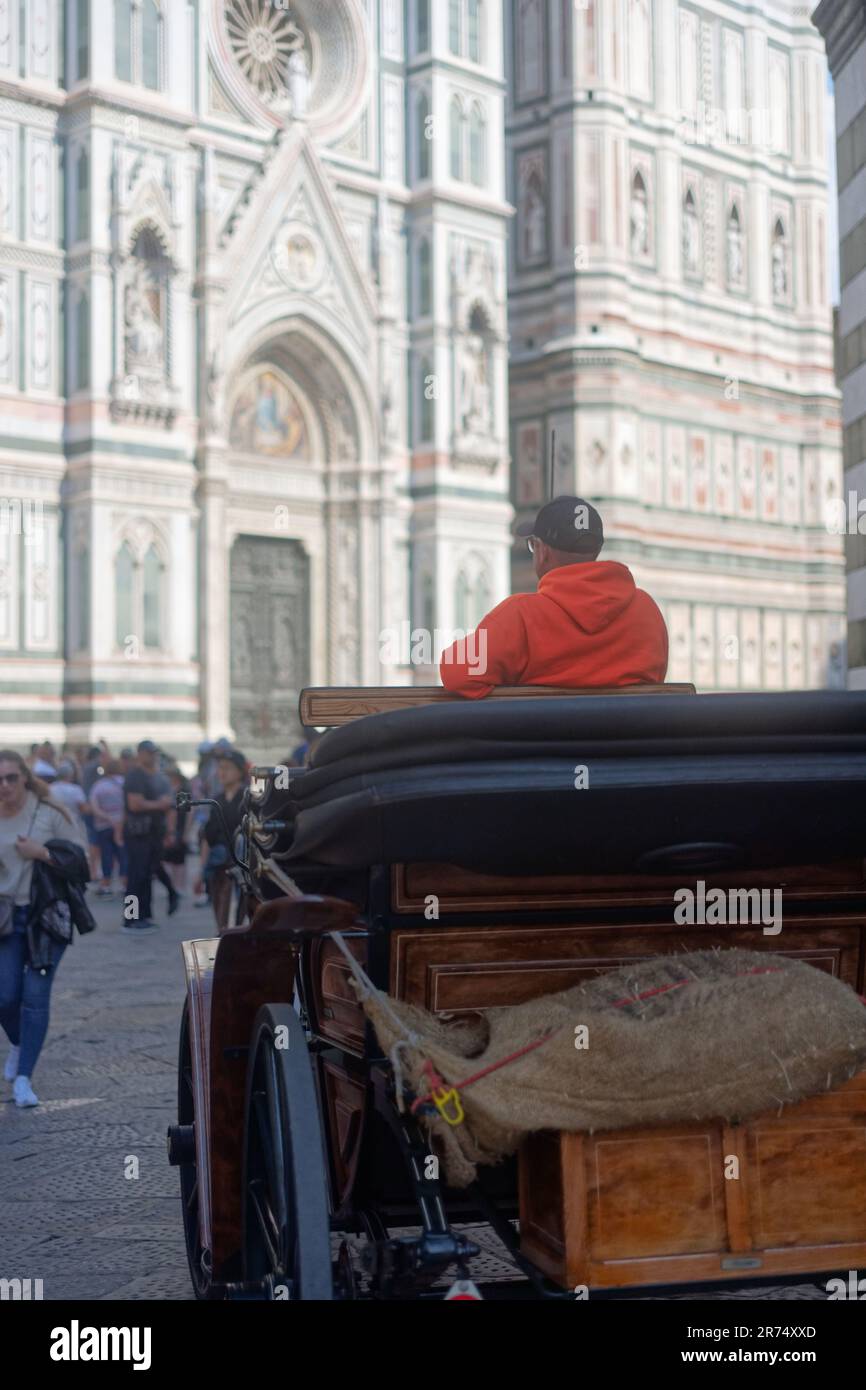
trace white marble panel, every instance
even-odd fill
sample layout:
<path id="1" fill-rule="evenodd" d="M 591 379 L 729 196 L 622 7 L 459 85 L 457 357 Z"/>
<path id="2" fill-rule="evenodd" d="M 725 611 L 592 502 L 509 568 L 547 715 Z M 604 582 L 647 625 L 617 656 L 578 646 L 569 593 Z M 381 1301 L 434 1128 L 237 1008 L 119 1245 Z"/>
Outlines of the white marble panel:
<path id="1" fill-rule="evenodd" d="M 47 137 L 31 132 L 28 136 L 28 234 L 31 239 L 41 241 L 50 240 L 52 231 L 53 149 L 51 140 Z"/>
<path id="2" fill-rule="evenodd" d="M 58 586 L 57 516 L 46 514 L 27 539 L 24 547 L 25 563 L 25 647 L 30 650 L 51 650 L 57 645 L 57 608 Z"/>
<path id="3" fill-rule="evenodd" d="M 0 382 L 8 383 L 13 380 L 15 355 L 14 343 L 15 339 L 13 310 L 15 282 L 11 276 L 0 276 Z"/>
<path id="4" fill-rule="evenodd" d="M 693 677 L 692 654 L 692 614 L 691 605 L 684 603 L 671 603 L 666 614 L 670 643 L 670 652 L 668 680 L 673 682 L 691 681 Z"/>
<path id="5" fill-rule="evenodd" d="M 780 512 L 779 487 L 779 449 L 773 445 L 762 445 L 760 453 L 761 458 L 760 473 L 760 515 L 763 520 L 775 522 L 779 520 Z"/>
<path id="6" fill-rule="evenodd" d="M 714 461 L 713 510 L 716 515 L 732 515 L 735 510 L 734 447 L 733 437 L 728 434 L 720 434 L 715 437 L 714 445 L 715 455 Z"/>
<path id="7" fill-rule="evenodd" d="M 32 76 L 47 80 L 53 76 L 55 38 L 56 30 L 54 10 L 54 0 L 28 0 L 27 6 L 29 61 L 29 71 Z"/>
<path id="8" fill-rule="evenodd" d="M 806 689 L 806 658 L 803 615 L 796 613 L 786 613 L 785 618 L 785 687 L 792 690 Z"/>
<path id="9" fill-rule="evenodd" d="M 10 506 L 11 499 L 0 498 L 0 647 L 7 650 L 18 648 L 19 583 L 19 559 L 20 529 L 13 524 L 13 512 Z"/>
<path id="10" fill-rule="evenodd" d="M 54 334 L 54 325 L 52 321 L 52 308 L 53 296 L 51 284 L 31 280 L 28 285 L 28 375 L 31 386 L 38 389 L 49 389 L 52 384 L 52 365 Z"/>
<path id="11" fill-rule="evenodd" d="M 18 54 L 17 49 L 17 18 L 19 10 L 18 0 L 0 0 L 0 69 L 10 69 L 14 71 L 17 67 Z"/>
<path id="12" fill-rule="evenodd" d="M 700 690 L 714 689 L 716 685 L 715 612 L 711 606 L 696 605 L 694 611 L 694 682 Z"/>
<path id="13" fill-rule="evenodd" d="M 739 686 L 741 675 L 741 645 L 739 631 L 739 612 L 736 608 L 722 607 L 717 610 L 716 621 L 717 686 L 721 688 L 734 689 Z"/>
<path id="14" fill-rule="evenodd" d="M 662 431 L 660 423 L 656 421 L 645 421 L 642 425 L 641 471 L 642 475 L 641 498 L 645 504 L 660 506 L 663 502 L 663 474 Z"/>
<path id="15" fill-rule="evenodd" d="M 666 433 L 665 501 L 667 506 L 683 508 L 687 505 L 687 481 L 686 436 L 685 430 L 679 426 L 667 426 Z"/>
<path id="16" fill-rule="evenodd" d="M 736 509 L 739 516 L 749 518 L 756 516 L 756 475 L 755 446 L 751 440 L 740 438 L 737 441 L 737 496 Z"/>
<path id="17" fill-rule="evenodd" d="M 783 616 L 780 612 L 764 611 L 762 628 L 764 669 L 764 687 L 771 690 L 784 689 L 785 679 L 784 656 L 784 635 Z"/>
<path id="18" fill-rule="evenodd" d="M 15 225 L 15 199 L 17 187 L 17 181 L 15 169 L 16 132 L 12 126 L 0 125 L 0 232 L 12 232 Z"/>
<path id="19" fill-rule="evenodd" d="M 760 613 L 753 609 L 742 610 L 740 621 L 740 641 L 741 687 L 753 690 L 761 685 L 762 662 L 761 629 Z"/>
<path id="20" fill-rule="evenodd" d="M 800 525 L 802 498 L 801 493 L 800 460 L 800 451 L 794 446 L 784 446 L 781 451 L 782 469 L 782 519 L 788 525 Z"/>

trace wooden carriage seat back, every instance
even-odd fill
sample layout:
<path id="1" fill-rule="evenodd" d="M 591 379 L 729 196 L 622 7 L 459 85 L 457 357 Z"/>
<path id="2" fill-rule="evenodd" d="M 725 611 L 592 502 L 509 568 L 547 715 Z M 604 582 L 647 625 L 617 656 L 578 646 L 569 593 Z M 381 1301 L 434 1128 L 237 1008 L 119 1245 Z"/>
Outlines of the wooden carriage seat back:
<path id="1" fill-rule="evenodd" d="M 299 715 L 302 724 L 308 727 L 336 727 L 368 715 L 437 704 L 470 702 L 441 687 L 408 687 L 325 687 L 303 689 L 299 702 Z M 696 686 L 686 683 L 638 684 L 620 687 L 572 689 L 538 686 L 497 687 L 486 698 L 473 703 L 484 704 L 493 700 L 514 699 L 649 694 L 696 694 Z"/>

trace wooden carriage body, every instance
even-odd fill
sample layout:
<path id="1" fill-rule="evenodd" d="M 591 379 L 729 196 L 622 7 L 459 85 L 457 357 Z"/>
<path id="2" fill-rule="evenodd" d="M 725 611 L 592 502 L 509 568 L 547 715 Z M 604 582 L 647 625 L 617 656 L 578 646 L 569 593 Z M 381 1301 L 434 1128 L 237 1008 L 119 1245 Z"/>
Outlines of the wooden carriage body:
<path id="1" fill-rule="evenodd" d="M 375 985 L 396 998 L 457 1018 L 564 989 L 629 962 L 678 951 L 734 946 L 794 956 L 866 993 L 866 871 L 862 812 L 866 767 L 866 701 L 857 696 L 731 697 L 593 698 L 548 692 L 452 713 L 435 725 L 420 707 L 449 705 L 442 692 L 305 692 L 304 723 L 354 726 L 285 796 L 270 787 L 249 818 L 259 884 L 268 883 L 248 922 L 216 940 L 185 943 L 188 1001 L 182 1048 L 180 1119 L 196 1175 L 195 1232 L 187 1232 L 191 1263 L 207 1293 L 243 1288 L 244 1105 L 249 1092 L 250 1039 L 263 1004 L 293 1005 L 303 1021 L 324 1145 L 330 1227 L 385 1244 L 391 1231 L 418 1225 L 418 1187 L 406 1145 L 389 1116 L 388 1069 L 353 987 L 350 967 L 332 933 L 336 930 Z M 453 1225 L 498 1215 L 500 1234 L 519 1217 L 515 1273 L 534 1293 L 786 1276 L 854 1268 L 866 1262 L 866 1074 L 833 1092 L 739 1126 L 708 1123 L 590 1135 L 534 1134 L 517 1157 L 486 1174 L 482 1193 L 439 1190 Z M 759 926 L 678 926 L 671 911 L 674 891 L 699 877 L 709 887 L 783 890 L 784 930 L 771 936 Z M 568 769 L 589 768 L 589 788 L 562 782 Z M 409 717 L 381 717 L 397 699 Z M 478 748 L 492 722 L 495 747 Z"/>

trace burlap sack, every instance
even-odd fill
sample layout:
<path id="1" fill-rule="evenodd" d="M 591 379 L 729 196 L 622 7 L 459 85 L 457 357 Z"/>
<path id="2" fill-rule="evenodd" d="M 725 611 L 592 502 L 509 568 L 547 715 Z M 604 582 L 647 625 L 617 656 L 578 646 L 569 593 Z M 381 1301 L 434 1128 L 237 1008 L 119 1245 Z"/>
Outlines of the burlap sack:
<path id="1" fill-rule="evenodd" d="M 716 1118 L 733 1122 L 787 1105 L 842 1083 L 866 1065 L 866 1008 L 852 988 L 805 963 L 779 956 L 733 949 L 688 953 L 638 962 L 592 980 L 581 986 L 516 1006 L 489 1010 L 482 1023 L 456 1025 L 412 1006 L 372 994 L 363 1002 L 383 1050 L 394 1057 L 405 1082 L 418 1097 L 431 1091 L 422 1067 L 428 1059 L 448 1086 L 457 1086 L 466 1120 L 452 1128 L 429 1106 L 418 1116 L 432 1134 L 450 1185 L 463 1188 L 474 1179 L 478 1163 L 493 1163 L 514 1152 L 524 1134 L 539 1130 L 594 1131 Z M 549 1033 L 544 1044 L 463 1089 L 459 1083 Z"/>

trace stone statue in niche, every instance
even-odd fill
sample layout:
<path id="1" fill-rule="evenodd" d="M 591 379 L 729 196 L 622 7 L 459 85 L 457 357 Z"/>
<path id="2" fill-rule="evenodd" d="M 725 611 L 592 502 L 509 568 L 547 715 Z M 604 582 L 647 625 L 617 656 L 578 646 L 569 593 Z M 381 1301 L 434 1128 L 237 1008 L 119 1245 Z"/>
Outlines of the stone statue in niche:
<path id="1" fill-rule="evenodd" d="M 633 185 L 632 191 L 630 215 L 631 231 L 631 253 L 634 258 L 643 257 L 649 254 L 649 229 L 646 193 L 642 182 L 638 178 Z"/>
<path id="2" fill-rule="evenodd" d="M 694 202 L 689 196 L 685 204 L 683 222 L 683 255 L 685 270 L 690 274 L 696 274 L 699 268 L 699 259 L 700 255 L 698 218 Z"/>
<path id="3" fill-rule="evenodd" d="M 543 194 L 538 178 L 534 176 L 528 180 L 524 201 L 524 252 L 526 260 L 545 256 L 546 244 L 546 217 Z"/>
<path id="4" fill-rule="evenodd" d="M 125 303 L 125 335 L 127 367 L 160 367 L 163 361 L 163 333 L 160 315 L 159 288 L 153 281 L 145 266 L 139 262 L 126 288 Z"/>
<path id="5" fill-rule="evenodd" d="M 774 238 L 772 250 L 772 272 L 774 296 L 779 299 L 787 298 L 788 288 L 788 279 L 786 250 L 783 238 L 778 235 Z"/>
<path id="6" fill-rule="evenodd" d="M 467 339 L 461 381 L 461 411 L 463 431 L 469 435 L 481 435 L 489 433 L 491 425 L 490 392 L 486 343 L 481 335 L 473 334 Z"/>
<path id="7" fill-rule="evenodd" d="M 735 210 L 728 222 L 727 233 L 727 272 L 729 284 L 741 284 L 743 276 L 743 235 L 739 220 Z"/>

